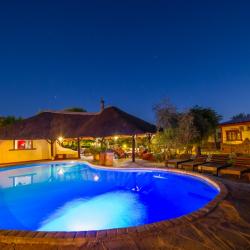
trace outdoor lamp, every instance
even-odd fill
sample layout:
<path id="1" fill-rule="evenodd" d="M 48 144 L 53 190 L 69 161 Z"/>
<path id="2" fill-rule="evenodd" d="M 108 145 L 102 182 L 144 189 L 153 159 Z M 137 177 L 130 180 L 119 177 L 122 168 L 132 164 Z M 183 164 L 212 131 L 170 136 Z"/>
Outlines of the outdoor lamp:
<path id="1" fill-rule="evenodd" d="M 58 137 L 59 142 L 62 143 L 64 139 L 61 135 L 60 137 Z"/>

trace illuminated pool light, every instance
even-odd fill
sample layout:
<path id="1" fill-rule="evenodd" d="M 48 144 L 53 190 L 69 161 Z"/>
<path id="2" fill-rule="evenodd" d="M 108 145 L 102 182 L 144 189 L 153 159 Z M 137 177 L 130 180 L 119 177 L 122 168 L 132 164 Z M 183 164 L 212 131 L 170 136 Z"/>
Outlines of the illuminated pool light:
<path id="1" fill-rule="evenodd" d="M 98 181 L 100 177 L 98 175 L 94 175 L 94 179 L 93 177 L 94 181 Z"/>
<path id="2" fill-rule="evenodd" d="M 154 178 L 163 179 L 169 179 L 166 177 L 160 175 L 160 174 L 158 175 L 153 175 Z"/>
<path id="3" fill-rule="evenodd" d="M 144 220 L 146 216 L 146 209 L 139 201 L 139 196 L 135 193 L 123 191 L 115 191 L 100 195 L 88 200 L 84 199 L 77 199 L 67 203 L 52 214 L 49 218 L 44 221 L 38 231 L 73 231 L 96 230 L 111 228 L 118 228 L 141 224 Z"/>

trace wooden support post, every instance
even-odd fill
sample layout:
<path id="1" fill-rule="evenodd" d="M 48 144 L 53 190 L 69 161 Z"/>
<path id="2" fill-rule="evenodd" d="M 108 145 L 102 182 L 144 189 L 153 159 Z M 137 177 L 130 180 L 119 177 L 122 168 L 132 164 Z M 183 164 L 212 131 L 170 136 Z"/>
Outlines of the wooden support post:
<path id="1" fill-rule="evenodd" d="M 133 135 L 132 138 L 132 162 L 135 162 L 135 135 Z"/>
<path id="2" fill-rule="evenodd" d="M 53 159 L 54 155 L 54 141 L 56 141 L 52 139 L 50 140 L 51 152 L 51 159 Z"/>
<path id="3" fill-rule="evenodd" d="M 81 157 L 81 148 L 80 143 L 80 139 L 78 136 L 77 141 L 78 155 L 79 160 Z"/>
<path id="4" fill-rule="evenodd" d="M 150 134 L 147 135 L 148 143 L 148 150 L 151 151 L 151 141 L 152 135 Z"/>
<path id="5" fill-rule="evenodd" d="M 105 140 L 105 137 L 102 137 L 101 140 L 101 148 L 103 148 Z"/>

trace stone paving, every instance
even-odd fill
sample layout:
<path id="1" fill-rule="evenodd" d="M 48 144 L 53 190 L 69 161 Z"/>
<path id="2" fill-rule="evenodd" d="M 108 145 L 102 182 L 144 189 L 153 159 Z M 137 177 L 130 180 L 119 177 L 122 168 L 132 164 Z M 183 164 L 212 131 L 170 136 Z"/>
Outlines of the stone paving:
<path id="1" fill-rule="evenodd" d="M 250 184 L 223 178 L 217 178 L 228 188 L 228 194 L 226 198 L 220 202 L 216 208 L 207 215 L 192 221 L 187 220 L 183 223 L 170 225 L 167 223 L 160 228 L 152 226 L 151 230 L 143 231 L 136 229 L 133 231 L 126 231 L 125 229 L 123 234 L 107 234 L 107 232 L 102 232 L 103 235 L 89 237 L 85 240 L 76 241 L 66 240 L 50 241 L 50 239 L 38 244 L 34 239 L 25 244 L 20 240 L 21 234 L 11 238 L 7 236 L 0 238 L 0 249 L 27 250 L 31 249 L 52 250 L 66 250 L 71 249 L 75 250 L 82 249 L 169 249 L 244 249 L 250 249 Z M 119 165 L 128 166 L 127 162 Z M 137 164 L 133 164 L 132 167 L 137 167 Z M 146 165 L 140 162 L 140 165 Z"/>

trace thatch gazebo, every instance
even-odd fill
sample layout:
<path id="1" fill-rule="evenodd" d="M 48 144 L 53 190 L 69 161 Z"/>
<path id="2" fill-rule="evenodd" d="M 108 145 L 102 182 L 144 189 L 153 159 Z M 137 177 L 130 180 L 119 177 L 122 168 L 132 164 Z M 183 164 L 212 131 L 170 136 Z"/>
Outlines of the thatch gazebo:
<path id="1" fill-rule="evenodd" d="M 99 137 L 124 136 L 131 136 L 132 140 L 132 160 L 135 161 L 135 135 L 151 134 L 156 132 L 156 127 L 153 125 L 139 118 L 129 114 L 116 107 L 108 107 L 98 114 L 90 118 L 86 123 L 81 126 L 77 132 L 77 134 L 82 136 Z"/>

